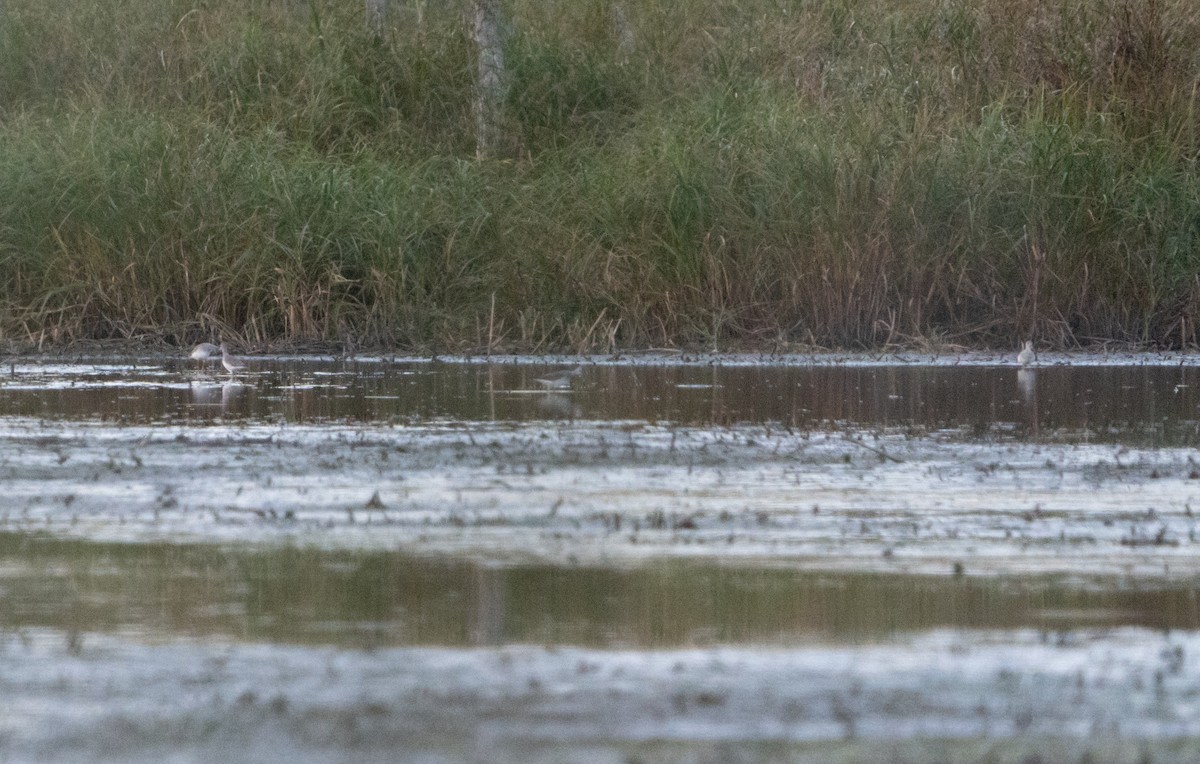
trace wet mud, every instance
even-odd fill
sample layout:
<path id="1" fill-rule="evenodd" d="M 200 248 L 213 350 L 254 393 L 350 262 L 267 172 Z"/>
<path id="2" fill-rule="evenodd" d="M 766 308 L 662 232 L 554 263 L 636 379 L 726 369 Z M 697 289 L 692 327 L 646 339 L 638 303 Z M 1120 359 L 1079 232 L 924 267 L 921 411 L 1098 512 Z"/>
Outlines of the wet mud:
<path id="1" fill-rule="evenodd" d="M 177 361 L 13 363 L 0 382 L 0 753 L 0 758 L 150 760 L 177 746 L 203 760 L 236 752 L 307 760 L 393 758 L 438 761 L 636 760 L 943 761 L 1194 761 L 1200 748 L 1196 714 L 1200 483 L 1197 370 L 1185 362 L 1017 367 L 997 357 L 953 364 L 857 359 L 813 364 L 591 362 L 571 389 L 542 392 L 534 380 L 561 364 L 261 359 L 235 379 Z"/>

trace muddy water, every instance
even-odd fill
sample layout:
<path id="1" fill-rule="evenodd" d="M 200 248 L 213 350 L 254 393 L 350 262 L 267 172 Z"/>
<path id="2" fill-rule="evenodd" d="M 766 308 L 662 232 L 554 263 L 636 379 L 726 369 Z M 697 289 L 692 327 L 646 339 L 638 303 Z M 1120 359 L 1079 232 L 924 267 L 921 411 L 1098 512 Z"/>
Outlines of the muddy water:
<path id="1" fill-rule="evenodd" d="M 0 760 L 161 760 L 170 752 L 202 760 L 223 758 L 465 761 L 1028 761 L 1198 761 L 1200 750 L 1194 689 L 1200 682 L 1200 460 L 1200 370 L 1189 364 L 1054 364 L 1023 371 L 1001 362 L 724 364 L 588 362 L 572 390 L 545 393 L 535 379 L 564 364 L 258 358 L 238 379 L 173 360 L 11 363 L 0 385 Z"/>
<path id="2" fill-rule="evenodd" d="M 544 391 L 534 379 L 565 367 L 531 363 L 390 362 L 377 359 L 356 361 L 260 360 L 237 378 L 176 360 L 136 364 L 80 363 L 69 365 L 14 364 L 0 384 L 0 414 L 72 420 L 101 420 L 140 423 L 200 423 L 213 420 L 311 422 L 334 421 L 383 422 L 438 419 L 465 421 L 530 421 L 562 418 L 601 421 L 639 421 L 722 426 L 741 423 L 774 423 L 804 429 L 903 427 L 969 430 L 980 436 L 995 432 L 1017 437 L 1047 436 L 1154 445 L 1196 445 L 1200 440 L 1200 366 L 1052 366 L 1028 370 L 999 365 L 637 366 L 612 362 L 591 363 L 570 392 Z"/>
<path id="3" fill-rule="evenodd" d="M 1057 632 L 1065 629 L 1134 626 L 1160 630 L 1200 628 L 1200 608 L 1195 587 L 1188 585 L 1114 589 L 1082 588 L 1053 580 L 1002 581 L 990 578 L 810 573 L 784 569 L 714 567 L 679 561 L 632 569 L 589 569 L 554 566 L 488 567 L 460 561 L 378 552 L 325 552 L 291 547 L 259 550 L 180 544 L 103 544 L 0 533 L 0 629 L 47 628 L 139 634 L 155 639 L 205 636 L 268 642 L 366 647 L 429 645 L 456 646 L 522 643 L 664 648 L 719 644 L 864 644 L 935 629 L 1034 629 Z"/>

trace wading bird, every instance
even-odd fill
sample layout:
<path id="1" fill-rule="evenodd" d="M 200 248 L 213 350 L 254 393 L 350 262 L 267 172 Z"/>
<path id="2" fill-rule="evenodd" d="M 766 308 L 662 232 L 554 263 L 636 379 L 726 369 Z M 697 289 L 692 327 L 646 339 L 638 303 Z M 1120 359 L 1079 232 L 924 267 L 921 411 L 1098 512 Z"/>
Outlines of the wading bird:
<path id="1" fill-rule="evenodd" d="M 1034 361 L 1036 357 L 1032 341 L 1026 341 L 1022 349 L 1017 356 L 1018 363 L 1022 366 L 1028 366 Z"/>
<path id="2" fill-rule="evenodd" d="M 244 360 L 233 355 L 229 351 L 225 343 L 223 341 L 219 348 L 222 354 L 222 364 L 226 370 L 230 372 L 231 377 L 237 372 L 246 369 L 246 364 Z"/>
<path id="3" fill-rule="evenodd" d="M 583 370 L 581 365 L 574 368 L 574 369 L 552 373 L 540 378 L 535 378 L 534 381 L 546 389 L 554 389 L 556 390 L 569 389 L 574 378 L 580 376 Z"/>
<path id="4" fill-rule="evenodd" d="M 189 358 L 199 361 L 205 361 L 209 359 L 220 352 L 220 348 L 208 342 L 204 342 L 197 345 L 191 352 Z"/>

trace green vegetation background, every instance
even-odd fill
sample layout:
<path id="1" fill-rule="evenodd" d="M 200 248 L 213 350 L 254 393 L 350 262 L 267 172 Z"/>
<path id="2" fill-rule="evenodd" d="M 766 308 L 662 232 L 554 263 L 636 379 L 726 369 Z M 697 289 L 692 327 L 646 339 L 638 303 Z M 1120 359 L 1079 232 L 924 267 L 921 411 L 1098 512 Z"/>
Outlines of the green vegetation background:
<path id="1" fill-rule="evenodd" d="M 392 0 L 383 39 L 368 35 L 360 0 L 7 0 L 0 8 L 0 341 L 17 345 L 150 337 L 183 344 L 223 334 L 250 342 L 330 343 L 411 348 L 599 351 L 645 345 L 878 347 L 889 343 L 1012 347 L 1024 336 L 1063 346 L 1111 341 L 1177 346 L 1195 344 L 1200 303 L 1200 139 L 1196 98 L 1200 72 L 1200 10 L 1184 0 L 506 0 L 508 86 L 498 155 L 476 160 L 472 113 L 474 56 L 459 0 Z"/>

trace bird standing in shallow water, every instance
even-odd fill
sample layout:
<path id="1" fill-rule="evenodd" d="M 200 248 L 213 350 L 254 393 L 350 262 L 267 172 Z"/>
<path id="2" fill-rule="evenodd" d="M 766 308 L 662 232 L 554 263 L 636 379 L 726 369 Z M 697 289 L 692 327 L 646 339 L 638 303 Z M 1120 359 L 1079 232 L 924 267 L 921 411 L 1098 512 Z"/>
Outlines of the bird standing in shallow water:
<path id="1" fill-rule="evenodd" d="M 209 359 L 220 352 L 220 348 L 208 342 L 204 342 L 197 345 L 191 352 L 189 358 L 199 361 L 205 361 Z"/>
<path id="2" fill-rule="evenodd" d="M 246 369 L 245 361 L 231 354 L 223 341 L 219 348 L 222 354 L 222 364 L 226 370 L 230 372 L 231 376 L 236 372 Z"/>
<path id="3" fill-rule="evenodd" d="M 574 378 L 580 376 L 583 370 L 582 366 L 578 366 L 573 369 L 554 373 L 533 380 L 546 389 L 553 389 L 558 390 L 570 388 Z"/>
<path id="4" fill-rule="evenodd" d="M 1023 348 L 1018 354 L 1017 359 L 1018 363 L 1022 366 L 1028 366 L 1035 360 L 1036 356 L 1032 341 L 1026 341 Z"/>

